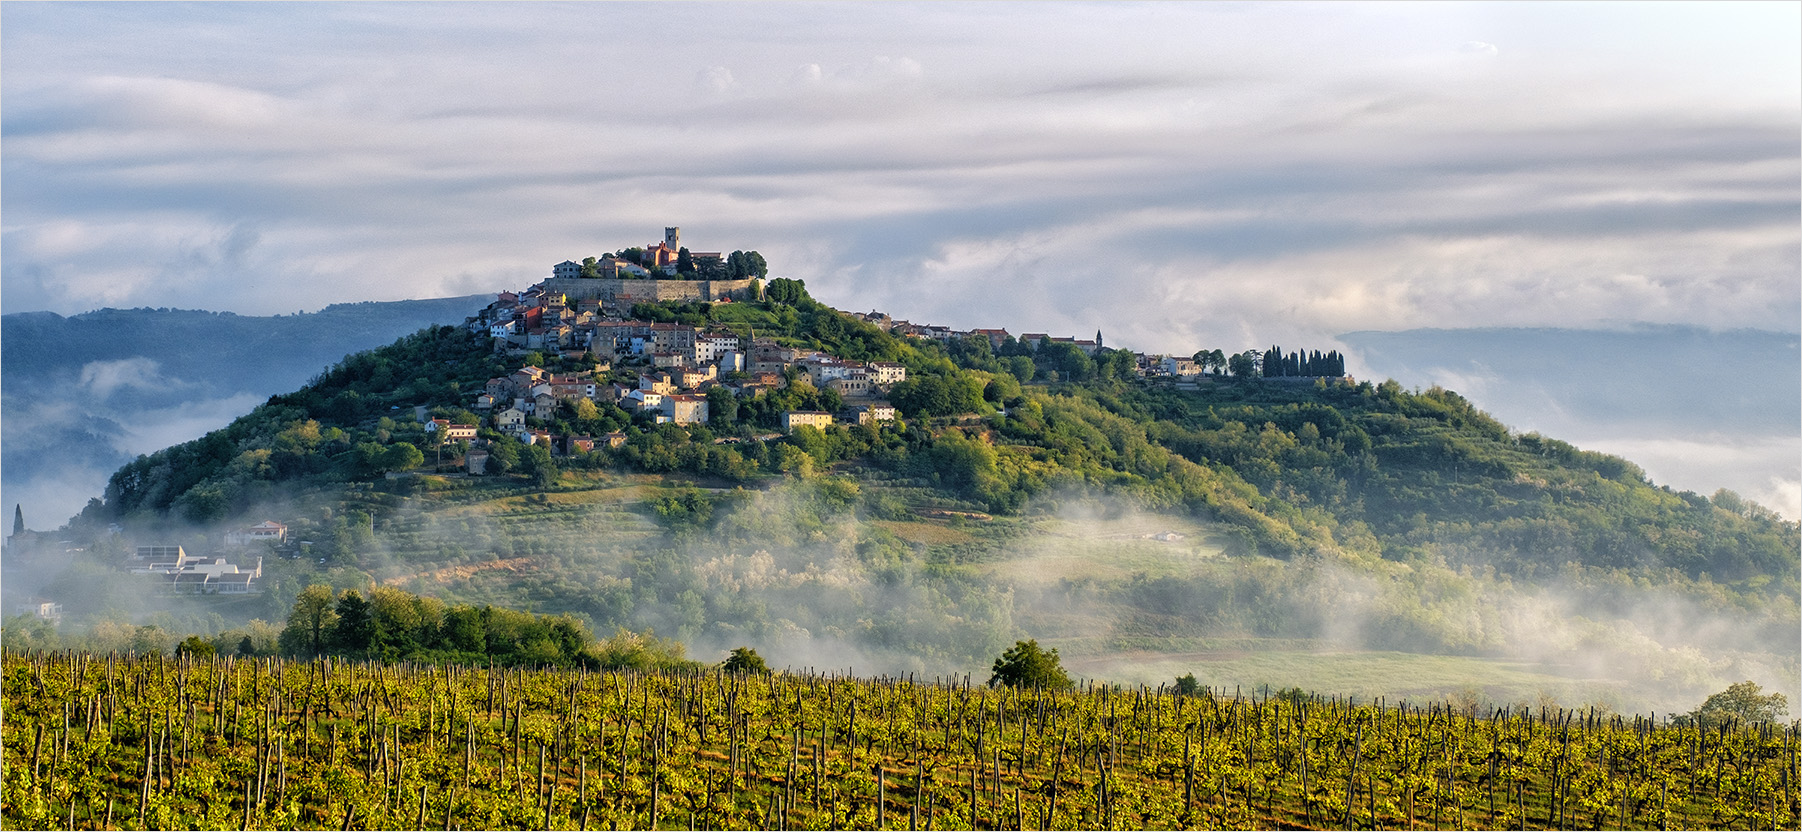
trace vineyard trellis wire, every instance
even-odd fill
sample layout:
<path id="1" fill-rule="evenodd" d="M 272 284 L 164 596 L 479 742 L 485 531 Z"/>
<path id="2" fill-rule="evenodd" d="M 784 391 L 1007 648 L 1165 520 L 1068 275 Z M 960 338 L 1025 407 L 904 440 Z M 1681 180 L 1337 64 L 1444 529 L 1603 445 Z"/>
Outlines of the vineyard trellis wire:
<path id="1" fill-rule="evenodd" d="M 1799 828 L 1798 773 L 1799 723 L 1703 727 L 1580 711 L 1475 711 L 1286 696 L 1269 698 L 1092 685 L 1073 691 L 988 689 L 963 678 L 860 678 L 811 672 L 748 676 L 705 672 L 628 673 L 266 659 L 41 654 L 5 656 L 1 822 L 20 828 L 766 829 L 1381 828 Z"/>

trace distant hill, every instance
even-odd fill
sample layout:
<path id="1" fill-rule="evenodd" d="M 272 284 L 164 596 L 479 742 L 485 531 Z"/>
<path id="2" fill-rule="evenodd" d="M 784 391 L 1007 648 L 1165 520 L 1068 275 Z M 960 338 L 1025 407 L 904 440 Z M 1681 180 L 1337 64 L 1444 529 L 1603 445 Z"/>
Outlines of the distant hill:
<path id="1" fill-rule="evenodd" d="M 1715 331 L 1694 327 L 1642 325 L 1616 331 L 1533 328 L 1424 329 L 1391 332 L 1361 331 L 1338 336 L 1376 373 L 1410 385 L 1439 383 L 1455 387 L 1504 421 L 1565 435 L 1585 425 L 1607 425 L 1614 432 L 1660 435 L 1671 431 L 1798 434 L 1802 425 L 1802 336 L 1792 333 L 1745 329 Z"/>
<path id="2" fill-rule="evenodd" d="M 428 325 L 459 322 L 491 299 L 489 295 L 336 305 L 311 313 L 265 317 L 180 309 L 103 309 L 67 317 L 47 311 L 0 315 L 0 395 L 5 398 L 1 492 L 6 505 L 23 502 L 31 526 L 52 529 L 100 491 L 109 473 L 138 454 L 192 438 L 229 422 L 272 394 L 293 390 L 345 355 L 379 346 Z"/>

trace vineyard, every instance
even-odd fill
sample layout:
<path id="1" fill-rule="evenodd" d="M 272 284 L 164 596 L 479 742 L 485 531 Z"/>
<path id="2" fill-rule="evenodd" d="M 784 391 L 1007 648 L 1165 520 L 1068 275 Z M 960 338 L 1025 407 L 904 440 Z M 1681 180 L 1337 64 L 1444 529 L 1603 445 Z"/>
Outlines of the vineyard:
<path id="1" fill-rule="evenodd" d="M 858 679 L 824 675 L 632 674 L 375 664 L 53 654 L 4 657 L 4 825 L 10 828 L 683 829 L 1629 828 L 1797 829 L 1799 725 L 1670 726 L 1651 719 L 1566 711 L 1465 711 L 1328 700 L 1091 686 L 1069 692 L 984 688 L 968 679 Z"/>

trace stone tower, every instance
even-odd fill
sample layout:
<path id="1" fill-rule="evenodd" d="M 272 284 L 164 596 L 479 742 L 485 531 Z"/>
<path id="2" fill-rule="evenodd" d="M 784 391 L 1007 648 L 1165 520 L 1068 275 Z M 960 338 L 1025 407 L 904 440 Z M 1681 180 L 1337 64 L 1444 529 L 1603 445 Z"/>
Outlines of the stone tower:
<path id="1" fill-rule="evenodd" d="M 679 239 L 680 235 L 680 231 L 679 227 L 666 227 L 664 243 L 667 248 L 672 252 L 679 251 L 680 247 Z"/>
<path id="2" fill-rule="evenodd" d="M 1095 341 L 1097 351 L 1100 351 L 1103 347 L 1104 342 L 1103 341 L 1102 332 L 1098 329 Z"/>
<path id="3" fill-rule="evenodd" d="M 15 515 L 12 532 L 12 536 L 17 537 L 25 531 L 25 527 L 22 514 L 22 505 L 15 503 Z"/>

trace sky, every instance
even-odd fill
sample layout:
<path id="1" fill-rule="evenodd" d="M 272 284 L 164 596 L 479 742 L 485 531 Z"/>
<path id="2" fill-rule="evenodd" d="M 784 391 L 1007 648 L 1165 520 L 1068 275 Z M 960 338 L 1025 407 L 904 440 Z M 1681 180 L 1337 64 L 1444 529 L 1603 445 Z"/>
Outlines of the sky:
<path id="1" fill-rule="evenodd" d="M 1797 332 L 1802 326 L 1802 3 L 1207 3 L 1104 4 L 309 3 L 5 3 L 0 12 L 0 304 L 6 312 L 152 306 L 273 314 L 347 301 L 435 297 L 526 287 L 558 262 L 653 242 L 672 224 L 695 250 L 754 249 L 829 304 L 924 322 L 1107 337 L 1108 343 L 1156 353 L 1257 347 L 1332 348 L 1336 333 L 1433 327 L 1615 328 L 1650 323 Z"/>

